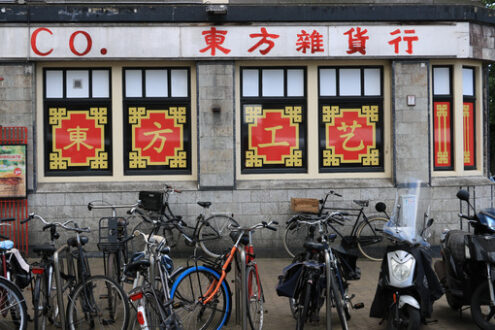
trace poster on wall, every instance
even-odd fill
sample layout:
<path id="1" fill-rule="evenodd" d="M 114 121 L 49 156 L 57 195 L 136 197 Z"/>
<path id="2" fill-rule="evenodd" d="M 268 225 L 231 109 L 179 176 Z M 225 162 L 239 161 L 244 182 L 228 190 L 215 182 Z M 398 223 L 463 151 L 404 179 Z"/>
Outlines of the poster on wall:
<path id="1" fill-rule="evenodd" d="M 26 145 L 0 145 L 0 198 L 26 198 Z"/>

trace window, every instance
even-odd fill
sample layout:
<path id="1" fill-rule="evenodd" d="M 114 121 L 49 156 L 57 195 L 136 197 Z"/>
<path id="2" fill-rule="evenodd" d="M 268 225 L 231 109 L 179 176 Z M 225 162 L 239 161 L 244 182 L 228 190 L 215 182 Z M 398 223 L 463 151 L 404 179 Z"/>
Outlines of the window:
<path id="1" fill-rule="evenodd" d="M 476 129 L 475 124 L 476 120 L 475 116 L 476 100 L 475 75 L 475 69 L 471 67 L 463 67 L 462 71 L 463 89 L 463 135 L 464 157 L 464 169 L 469 170 L 476 169 L 476 142 L 475 144 L 476 136 Z"/>
<path id="2" fill-rule="evenodd" d="M 434 149 L 434 170 L 453 170 L 453 157 L 454 153 L 453 148 L 453 124 L 452 107 L 453 103 L 452 82 L 452 66 L 435 66 L 433 69 L 433 117 Z"/>
<path id="3" fill-rule="evenodd" d="M 440 64 L 432 66 L 433 97 L 433 166 L 436 176 L 461 175 L 470 175 L 477 174 L 472 171 L 481 171 L 482 157 L 482 135 L 481 122 L 482 110 L 479 100 L 481 96 L 481 79 L 481 67 L 473 62 L 459 62 L 452 64 Z"/>
<path id="4" fill-rule="evenodd" d="M 99 68 L 91 69 L 73 68 L 75 69 L 45 69 L 43 77 L 44 85 L 44 147 L 45 176 L 100 175 L 112 175 L 112 126 L 110 84 L 110 69 Z"/>
<path id="5" fill-rule="evenodd" d="M 319 67 L 319 146 L 320 172 L 383 171 L 383 106 L 382 67 Z"/>
<path id="6" fill-rule="evenodd" d="M 124 68 L 124 115 L 126 119 L 124 127 L 124 173 L 135 175 L 164 174 L 191 174 L 191 142 L 190 111 L 189 70 L 185 68 L 154 68 Z"/>
<path id="7" fill-rule="evenodd" d="M 42 156 L 37 158 L 38 181 L 43 183 L 60 182 L 121 182 L 166 180 L 171 181 L 191 181 L 197 178 L 196 129 L 197 125 L 195 109 L 196 99 L 196 72 L 191 63 L 159 62 L 140 62 L 139 66 L 112 62 L 56 63 L 48 62 L 37 65 L 37 108 L 43 111 L 37 111 L 37 153 Z"/>
<path id="8" fill-rule="evenodd" d="M 305 69 L 298 67 L 243 67 L 241 71 L 241 151 L 242 173 L 297 173 L 306 172 L 306 94 Z"/>

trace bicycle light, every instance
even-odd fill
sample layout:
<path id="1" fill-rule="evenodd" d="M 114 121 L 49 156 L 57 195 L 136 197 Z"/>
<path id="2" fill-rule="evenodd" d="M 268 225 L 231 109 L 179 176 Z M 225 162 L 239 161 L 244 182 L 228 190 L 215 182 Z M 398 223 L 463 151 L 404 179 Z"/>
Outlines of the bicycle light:
<path id="1" fill-rule="evenodd" d="M 137 320 L 141 327 L 141 329 L 146 329 L 148 325 L 147 324 L 146 316 L 145 313 L 145 309 L 143 306 L 139 306 L 137 309 Z"/>

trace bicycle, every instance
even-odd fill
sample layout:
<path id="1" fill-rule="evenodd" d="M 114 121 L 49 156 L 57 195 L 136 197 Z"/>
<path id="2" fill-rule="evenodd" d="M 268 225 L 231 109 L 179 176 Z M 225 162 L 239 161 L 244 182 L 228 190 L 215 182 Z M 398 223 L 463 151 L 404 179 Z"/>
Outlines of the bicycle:
<path id="1" fill-rule="evenodd" d="M 175 315 L 170 297 L 170 284 L 176 272 L 173 272 L 173 260 L 169 257 L 170 249 L 167 245 L 164 237 L 153 234 L 155 233 L 146 234 L 136 230 L 133 234 L 134 237 L 141 236 L 146 243 L 147 257 L 141 258 L 137 258 L 130 263 L 125 267 L 124 274 L 129 277 L 134 279 L 134 284 L 133 288 L 129 294 L 129 298 L 136 312 L 135 318 L 130 323 L 132 329 L 146 329 L 177 330 L 182 329 L 180 321 Z M 158 278 L 154 275 L 158 268 Z M 155 279 L 159 279 L 158 286 Z M 160 224 L 154 227 L 160 227 Z"/>
<path id="2" fill-rule="evenodd" d="M 13 249 L 14 245 L 13 241 L 9 240 L 8 237 L 0 234 L 0 238 L 4 240 L 0 242 L 0 253 L 2 261 L 2 266 L 3 274 L 8 276 L 0 276 L 0 329 L 17 329 L 26 330 L 28 319 L 26 302 L 19 287 L 14 282 L 7 278 L 10 274 L 10 270 L 7 268 L 11 265 L 7 260 L 7 255 L 12 256 L 11 249 Z M 16 220 L 13 218 L 0 218 L 0 221 L 11 221 Z"/>
<path id="3" fill-rule="evenodd" d="M 308 229 L 296 220 L 301 219 L 312 219 L 317 220 L 325 216 L 327 210 L 348 211 L 352 213 L 346 215 L 355 215 L 356 217 L 349 235 L 345 235 L 342 233 L 330 223 L 326 224 L 342 239 L 342 243 L 348 248 L 357 248 L 363 256 L 373 261 L 381 261 L 388 243 L 383 234 L 383 226 L 389 221 L 388 214 L 385 217 L 377 216 L 368 217 L 363 210 L 370 205 L 368 200 L 352 200 L 360 208 L 338 208 L 325 206 L 330 195 L 341 197 L 343 196 L 331 190 L 326 194 L 324 199 L 319 201 L 319 208 L 317 214 L 307 214 L 301 213 L 293 216 L 288 220 L 284 235 L 284 248 L 291 257 L 295 256 L 305 240 Z"/>
<path id="4" fill-rule="evenodd" d="M 173 229 L 181 228 L 180 232 L 188 246 L 199 246 L 209 256 L 213 258 L 219 258 L 230 246 L 227 227 L 231 224 L 238 227 L 238 222 L 229 215 L 221 214 L 213 214 L 208 216 L 206 213 L 212 204 L 211 202 L 197 202 L 198 205 L 202 207 L 202 211 L 197 217 L 194 226 L 189 226 L 183 221 L 181 216 L 175 216 L 170 207 L 169 200 L 171 194 L 176 193 L 181 193 L 181 191 L 174 188 L 172 186 L 166 185 L 163 192 L 151 191 L 143 191 L 139 192 L 140 207 L 153 213 L 149 216 L 153 219 L 153 215 L 157 215 L 164 220 L 163 234 L 172 248 L 176 243 L 176 239 L 173 234 Z"/>
<path id="5" fill-rule="evenodd" d="M 87 228 L 80 228 L 73 221 L 57 222 L 49 223 L 39 215 L 31 213 L 27 219 L 21 221 L 21 225 L 35 218 L 50 228 L 61 228 L 75 233 L 76 237 L 70 237 L 65 245 L 56 250 L 52 248 L 43 250 L 47 258 L 53 258 L 52 262 L 46 264 L 49 268 L 44 270 L 42 275 L 47 273 L 46 281 L 49 282 L 52 273 L 55 278 L 57 297 L 57 306 L 50 306 L 51 300 L 51 289 L 48 285 L 46 292 L 41 292 L 41 285 L 35 286 L 33 297 L 41 298 L 41 294 L 46 295 L 42 298 L 46 304 L 42 309 L 58 308 L 62 328 L 73 329 L 78 329 L 84 326 L 91 328 L 107 329 L 109 328 L 126 329 L 129 317 L 129 309 L 127 296 L 121 287 L 113 280 L 104 276 L 91 276 L 88 259 L 83 246 L 88 242 L 88 238 L 80 234 L 91 231 Z M 60 258 L 61 252 L 66 252 L 67 268 L 65 274 Z M 64 314 L 64 293 L 69 290 L 67 309 Z M 40 307 L 39 299 L 34 305 Z M 65 283 L 62 285 L 62 278 Z"/>
<path id="6" fill-rule="evenodd" d="M 332 307 L 336 308 L 340 321 L 342 329 L 348 329 L 347 321 L 350 319 L 349 306 L 354 296 L 349 297 L 347 292 L 348 284 L 343 271 L 343 266 L 331 247 L 329 246 L 337 237 L 336 233 L 328 234 L 327 229 L 327 223 L 334 222 L 344 225 L 340 220 L 343 220 L 342 213 L 334 212 L 320 219 L 314 220 L 296 220 L 302 224 L 309 226 L 308 235 L 303 245 L 305 249 L 305 253 L 303 253 L 294 260 L 301 264 L 302 268 L 295 291 L 294 297 L 289 300 L 291 310 L 296 319 L 296 329 L 302 330 L 308 319 L 319 321 L 319 312 L 324 300 L 326 305 L 326 329 L 332 329 L 331 314 Z M 315 241 L 315 229 L 318 225 L 319 242 Z M 362 303 L 351 306 L 356 309 L 364 307 Z M 320 281 L 323 276 L 325 281 L 325 285 L 323 288 Z"/>
<path id="7" fill-rule="evenodd" d="M 213 262 L 207 260 L 204 266 L 197 266 L 198 259 L 194 259 L 195 265 L 187 268 L 180 272 L 171 289 L 171 298 L 176 306 L 175 310 L 185 329 L 220 329 L 228 322 L 232 308 L 231 303 L 231 292 L 226 279 L 226 275 L 230 271 L 232 261 L 240 250 L 239 245 L 243 245 L 246 257 L 245 264 L 241 265 L 236 260 L 236 267 L 245 267 L 241 274 L 247 274 L 245 278 L 241 279 L 246 290 L 242 296 L 245 297 L 246 315 L 252 329 L 261 329 L 263 321 L 263 308 L 264 296 L 254 254 L 251 238 L 252 232 L 258 229 L 265 228 L 276 231 L 272 225 L 279 223 L 272 221 L 268 223 L 264 221 L 249 227 L 243 227 L 230 225 L 231 234 L 229 235 L 234 244 L 228 253 Z"/>

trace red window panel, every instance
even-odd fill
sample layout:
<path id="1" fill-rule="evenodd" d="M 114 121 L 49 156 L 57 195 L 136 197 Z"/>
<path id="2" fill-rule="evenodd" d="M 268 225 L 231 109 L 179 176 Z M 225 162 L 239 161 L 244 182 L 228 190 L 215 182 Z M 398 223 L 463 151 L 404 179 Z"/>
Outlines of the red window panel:
<path id="1" fill-rule="evenodd" d="M 470 167 L 475 166 L 475 145 L 474 106 L 474 102 L 464 102 L 463 107 L 463 129 L 464 163 L 464 167 Z"/>
<path id="2" fill-rule="evenodd" d="M 451 122 L 451 102 L 434 102 L 434 164 L 436 168 L 452 168 L 452 159 Z"/>

